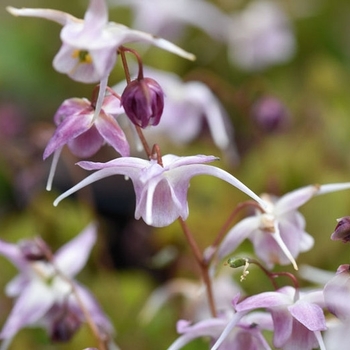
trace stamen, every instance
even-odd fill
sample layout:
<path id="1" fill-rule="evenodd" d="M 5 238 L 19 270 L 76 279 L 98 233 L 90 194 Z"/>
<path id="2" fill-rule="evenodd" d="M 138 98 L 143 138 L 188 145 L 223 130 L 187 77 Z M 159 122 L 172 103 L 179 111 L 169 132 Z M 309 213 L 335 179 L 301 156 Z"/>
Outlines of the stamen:
<path id="1" fill-rule="evenodd" d="M 79 63 L 83 63 L 90 64 L 92 63 L 92 58 L 88 51 L 86 50 L 74 50 L 71 57 L 76 58 L 79 60 Z"/>

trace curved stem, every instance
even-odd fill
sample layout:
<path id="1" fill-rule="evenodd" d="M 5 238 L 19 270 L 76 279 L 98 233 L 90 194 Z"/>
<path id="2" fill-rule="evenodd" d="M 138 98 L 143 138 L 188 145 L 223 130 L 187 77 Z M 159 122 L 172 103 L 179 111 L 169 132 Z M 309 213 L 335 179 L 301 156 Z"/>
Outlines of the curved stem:
<path id="1" fill-rule="evenodd" d="M 211 280 L 209 274 L 209 265 L 205 261 L 201 252 L 195 240 L 186 223 L 183 219 L 179 217 L 179 221 L 186 238 L 190 246 L 199 267 L 203 281 L 206 287 L 208 301 L 210 310 L 212 317 L 216 317 L 217 315 L 214 299 Z"/>

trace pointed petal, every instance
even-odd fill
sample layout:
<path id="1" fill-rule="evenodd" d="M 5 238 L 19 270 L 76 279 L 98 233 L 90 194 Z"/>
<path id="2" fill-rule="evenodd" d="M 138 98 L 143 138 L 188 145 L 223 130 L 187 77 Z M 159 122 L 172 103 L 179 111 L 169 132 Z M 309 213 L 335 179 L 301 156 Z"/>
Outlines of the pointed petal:
<path id="1" fill-rule="evenodd" d="M 221 259 L 225 257 L 229 254 L 233 252 L 239 245 L 245 239 L 250 235 L 252 231 L 259 228 L 260 221 L 259 218 L 254 216 L 255 217 L 249 217 L 242 220 L 235 225 L 226 235 L 219 247 L 218 252 L 218 258 Z"/>
<path id="2" fill-rule="evenodd" d="M 315 185 L 307 186 L 288 193 L 280 198 L 276 204 L 274 212 L 277 217 L 284 214 L 287 212 L 295 210 L 304 204 L 314 196 L 319 190 L 319 186 Z"/>
<path id="3" fill-rule="evenodd" d="M 110 115 L 103 113 L 96 119 L 95 125 L 97 129 L 106 142 L 110 145 L 120 154 L 124 157 L 129 156 L 130 150 L 129 144 L 123 131 L 120 127 L 116 120 Z"/>
<path id="4" fill-rule="evenodd" d="M 76 283 L 75 286 L 77 292 L 82 303 L 86 308 L 90 316 L 98 327 L 99 331 L 102 331 L 102 336 L 106 336 L 106 338 L 110 338 L 114 331 L 113 327 L 109 320 L 101 308 L 97 301 L 88 289 L 81 285 Z M 74 303 L 77 303 L 77 301 L 73 296 Z M 81 305 L 77 304 L 79 310 Z"/>
<path id="5" fill-rule="evenodd" d="M 278 307 L 291 304 L 292 301 L 290 296 L 283 293 L 276 291 L 278 292 L 265 292 L 258 294 L 252 296 L 245 299 L 241 302 L 236 305 L 235 308 L 238 312 L 245 311 L 249 311 L 260 308 L 271 308 Z"/>
<path id="6" fill-rule="evenodd" d="M 17 244 L 13 244 L 0 240 L 0 254 L 6 257 L 13 264 L 20 270 L 26 267 L 28 264 L 24 258 Z"/>
<path id="7" fill-rule="evenodd" d="M 67 191 L 62 194 L 54 201 L 53 206 L 57 206 L 59 202 L 73 193 L 86 186 L 101 179 L 109 176 L 118 175 L 125 175 L 132 178 L 137 178 L 137 174 L 139 173 L 136 169 L 125 166 L 126 167 L 115 167 L 105 167 L 98 171 L 92 174 L 77 184 Z M 86 169 L 91 170 L 96 166 L 97 167 L 99 163 L 87 162 L 80 162 L 77 164 Z M 102 167 L 104 165 L 102 162 Z"/>
<path id="8" fill-rule="evenodd" d="M 320 186 L 319 190 L 316 195 L 320 195 L 338 191 L 350 189 L 350 182 L 346 182 L 348 183 L 337 183 L 322 185 Z"/>
<path id="9" fill-rule="evenodd" d="M 91 127 L 91 122 L 92 116 L 90 113 L 85 115 L 73 115 L 66 118 L 61 123 L 57 128 L 54 134 L 45 149 L 43 157 L 45 159 L 58 149 L 62 147 L 66 144 L 71 140 L 80 135 Z"/>
<path id="10" fill-rule="evenodd" d="M 52 184 L 57 166 L 60 155 L 63 148 L 64 147 L 59 147 L 54 153 L 51 165 L 47 183 L 46 188 L 47 191 L 51 191 L 52 187 Z"/>
<path id="11" fill-rule="evenodd" d="M 79 20 L 73 16 L 67 13 L 61 11 L 49 9 L 36 9 L 26 8 L 18 9 L 10 6 L 6 7 L 6 8 L 8 12 L 15 16 L 37 17 L 42 18 L 56 22 L 59 24 L 63 25 L 63 26 L 71 22 L 79 22 Z"/>
<path id="12" fill-rule="evenodd" d="M 97 235 L 97 229 L 96 224 L 90 224 L 77 236 L 58 250 L 55 255 L 55 262 L 60 271 L 66 275 L 70 277 L 74 277 L 85 265 L 90 253 L 92 248 L 95 243 Z"/>
<path id="13" fill-rule="evenodd" d="M 239 180 L 227 172 L 219 168 L 213 166 L 201 164 L 190 165 L 173 169 L 169 173 L 168 179 L 173 183 L 182 183 L 183 185 L 189 182 L 190 178 L 197 175 L 210 175 L 221 179 L 229 183 L 241 191 L 249 196 L 256 201 L 261 205 L 263 209 L 267 209 L 267 204 L 258 196 Z"/>
<path id="14" fill-rule="evenodd" d="M 144 32 L 131 29 L 123 25 L 115 23 L 109 23 L 107 29 L 111 34 L 115 36 L 116 40 L 118 41 L 116 47 L 128 42 L 136 42 L 140 41 L 143 42 L 147 42 L 156 46 L 163 49 L 190 60 L 195 60 L 195 56 L 193 54 L 189 53 L 172 43 L 166 40 L 152 35 Z"/>
<path id="15" fill-rule="evenodd" d="M 322 331 L 327 329 L 326 325 L 325 318 L 322 308 L 318 305 L 309 303 L 300 300 L 293 305 L 289 306 L 288 308 L 293 317 L 296 319 L 311 331 Z"/>
<path id="16" fill-rule="evenodd" d="M 90 3 L 84 17 L 84 27 L 86 27 L 90 30 L 93 31 L 97 31 L 102 30 L 105 25 L 107 24 L 108 20 L 108 10 L 107 5 L 105 0 L 90 0 Z"/>
<path id="17" fill-rule="evenodd" d="M 33 325 L 46 313 L 53 304 L 54 300 L 54 294 L 49 291 L 45 284 L 38 282 L 34 282 L 24 289 L 19 297 L 16 301 L 14 306 L 0 334 L 0 338 L 6 339 L 12 337 L 22 328 L 28 325 Z"/>
<path id="18" fill-rule="evenodd" d="M 177 350 L 183 348 L 183 346 L 187 344 L 194 339 L 205 336 L 210 336 L 208 337 L 214 338 L 218 337 L 225 327 L 227 323 L 227 320 L 217 319 L 209 319 L 207 320 L 201 321 L 196 324 L 192 325 L 187 321 L 181 320 L 177 322 L 177 332 L 184 334 L 178 338 L 167 350 Z"/>

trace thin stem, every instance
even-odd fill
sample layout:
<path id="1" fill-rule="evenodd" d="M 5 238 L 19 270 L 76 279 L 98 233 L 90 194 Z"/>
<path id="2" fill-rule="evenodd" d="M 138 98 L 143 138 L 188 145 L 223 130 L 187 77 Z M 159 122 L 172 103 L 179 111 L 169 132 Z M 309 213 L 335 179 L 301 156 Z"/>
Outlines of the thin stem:
<path id="1" fill-rule="evenodd" d="M 190 246 L 199 267 L 203 281 L 206 287 L 207 295 L 210 311 L 213 317 L 217 316 L 214 299 L 211 280 L 209 274 L 209 268 L 208 270 L 209 265 L 204 261 L 203 255 L 200 250 L 197 244 L 186 223 L 183 219 L 179 217 L 178 221 L 179 221 L 186 238 Z"/>
<path id="2" fill-rule="evenodd" d="M 137 79 L 140 80 L 141 80 L 144 78 L 143 73 L 143 65 L 142 60 L 140 56 L 135 50 L 134 50 L 123 46 L 119 48 L 119 52 L 125 56 L 125 52 L 127 52 L 131 53 L 136 57 L 138 64 L 138 75 Z M 130 77 L 130 74 L 129 75 Z"/>
<path id="3" fill-rule="evenodd" d="M 97 340 L 99 345 L 99 350 L 108 350 L 106 343 L 107 340 L 102 338 L 99 332 L 98 328 L 89 312 L 86 308 L 77 291 L 75 284 L 63 273 L 60 270 L 55 263 L 53 257 L 52 253 L 46 249 L 45 252 L 47 261 L 52 265 L 55 271 L 56 275 L 62 278 L 65 282 L 69 284 L 72 293 L 75 297 L 78 303 L 80 308 L 84 315 L 86 322 L 91 330 L 94 336 Z"/>
<path id="4" fill-rule="evenodd" d="M 212 245 L 212 247 L 217 247 L 220 243 L 230 227 L 233 220 L 239 212 L 243 209 L 247 207 L 253 207 L 263 212 L 265 212 L 264 211 L 259 204 L 254 201 L 244 201 L 246 202 L 239 203 L 234 210 L 233 210 L 228 218 L 220 230 L 214 241 Z"/>
<path id="5" fill-rule="evenodd" d="M 269 278 L 275 289 L 278 289 L 278 285 L 276 284 L 275 279 L 282 276 L 288 277 L 292 282 L 295 289 L 299 291 L 299 284 L 296 278 L 292 273 L 286 272 L 271 272 L 266 269 L 260 262 L 254 259 L 248 259 L 249 263 L 257 265 L 267 276 Z"/>

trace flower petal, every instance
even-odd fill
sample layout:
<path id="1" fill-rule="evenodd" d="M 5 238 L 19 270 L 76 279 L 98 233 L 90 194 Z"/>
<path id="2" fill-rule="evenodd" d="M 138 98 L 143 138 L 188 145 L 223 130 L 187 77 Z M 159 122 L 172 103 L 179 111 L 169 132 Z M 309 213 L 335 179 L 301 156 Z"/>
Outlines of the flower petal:
<path id="1" fill-rule="evenodd" d="M 64 26 L 65 25 L 72 22 L 79 22 L 79 19 L 78 19 L 71 15 L 67 13 L 61 11 L 49 9 L 36 9 L 26 8 L 18 9 L 10 6 L 6 7 L 6 8 L 8 12 L 15 16 L 37 17 L 42 18 L 56 22 Z"/>
<path id="2" fill-rule="evenodd" d="M 322 331 L 327 329 L 326 325 L 325 318 L 322 308 L 317 305 L 300 300 L 293 305 L 289 306 L 288 309 L 293 317 L 296 319 L 311 331 Z"/>
<path id="3" fill-rule="evenodd" d="M 9 316 L 6 321 L 0 334 L 0 338 L 5 339 L 13 337 L 20 329 L 28 325 L 33 325 L 47 312 L 54 302 L 54 294 L 49 291 L 46 285 L 40 282 L 33 282 L 24 289 L 16 301 L 14 306 Z"/>
<path id="4" fill-rule="evenodd" d="M 178 338 L 167 350 L 175 350 L 180 349 L 194 339 L 204 336 L 208 336 L 212 338 L 218 337 L 225 327 L 228 321 L 221 319 L 210 319 L 201 321 L 193 325 L 190 324 L 190 322 L 183 320 L 177 321 L 177 328 L 178 332 L 184 334 Z"/>
<path id="5" fill-rule="evenodd" d="M 238 247 L 240 243 L 250 235 L 252 231 L 259 228 L 260 221 L 258 217 L 249 217 L 242 220 L 235 225 L 226 235 L 219 247 L 218 252 L 218 258 L 221 259 L 234 251 Z"/>
<path id="6" fill-rule="evenodd" d="M 124 157 L 129 156 L 130 150 L 129 144 L 123 131 L 117 122 L 112 116 L 105 113 L 101 111 L 100 115 L 95 122 L 95 125 L 97 129 L 106 142 L 111 145 L 114 149 Z"/>
<path id="7" fill-rule="evenodd" d="M 97 235 L 97 229 L 96 224 L 90 224 L 77 236 L 72 240 L 60 248 L 55 254 L 54 259 L 57 266 L 61 272 L 70 277 L 75 276 L 83 267 L 86 263 L 92 248 L 95 243 Z"/>
<path id="8" fill-rule="evenodd" d="M 45 149 L 43 157 L 45 159 L 51 155 L 55 151 L 66 144 L 71 140 L 80 135 L 86 131 L 91 127 L 91 121 L 93 115 L 89 114 L 81 115 L 73 115 L 66 118 L 61 123 L 57 128 L 54 134 Z"/>

